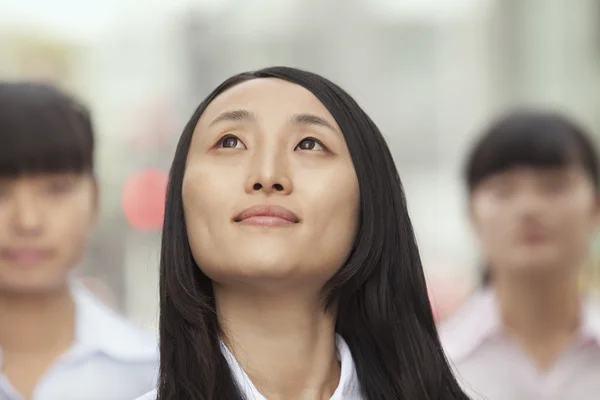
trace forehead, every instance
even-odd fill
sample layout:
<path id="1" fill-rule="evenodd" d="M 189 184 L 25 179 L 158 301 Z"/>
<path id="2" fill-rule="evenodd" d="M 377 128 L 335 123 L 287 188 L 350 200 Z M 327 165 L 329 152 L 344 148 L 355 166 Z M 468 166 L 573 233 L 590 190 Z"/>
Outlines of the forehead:
<path id="1" fill-rule="evenodd" d="M 564 187 L 565 191 L 563 193 L 571 195 L 576 192 L 584 192 L 592 194 L 597 193 L 597 188 L 592 178 L 584 168 L 575 164 L 556 167 L 518 167 L 498 172 L 487 177 L 478 185 L 474 189 L 471 193 L 475 198 L 491 193 L 497 188 L 497 184 L 504 185 L 509 185 L 516 190 L 538 190 L 540 185 L 545 186 L 549 184 L 569 182 L 568 186 Z"/>
<path id="2" fill-rule="evenodd" d="M 51 172 L 29 173 L 14 175 L 0 175 L 0 184 L 34 185 L 50 181 L 53 182 L 58 179 L 60 180 L 67 179 L 65 180 L 84 179 L 94 179 L 92 174 L 85 172 L 72 171 L 74 172 L 65 171 L 67 172 Z"/>
<path id="3" fill-rule="evenodd" d="M 274 118 L 283 116 L 287 116 L 297 113 L 308 113 L 318 115 L 337 127 L 337 123 L 323 104 L 307 89 L 296 84 L 275 78 L 261 78 L 247 81 L 239 84 L 218 95 L 208 106 L 201 116 L 198 125 L 204 126 L 208 124 L 223 112 L 241 109 L 250 111 L 258 115 L 260 119 Z"/>
<path id="4" fill-rule="evenodd" d="M 581 177 L 585 177 L 586 172 L 580 165 L 574 164 L 566 164 L 568 165 L 548 166 L 544 167 L 534 166 L 516 166 L 511 168 L 507 168 L 493 173 L 489 175 L 489 178 L 502 177 L 516 179 L 532 179 L 561 178 L 567 176 L 575 178 Z"/>

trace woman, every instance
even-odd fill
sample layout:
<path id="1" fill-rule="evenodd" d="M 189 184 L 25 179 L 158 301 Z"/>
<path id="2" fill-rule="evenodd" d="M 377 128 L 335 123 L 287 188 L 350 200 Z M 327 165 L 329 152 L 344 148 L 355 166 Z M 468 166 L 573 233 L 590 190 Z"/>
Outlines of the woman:
<path id="1" fill-rule="evenodd" d="M 98 195 L 94 164 L 94 134 L 88 112 L 72 98 L 49 86 L 30 83 L 0 83 L 0 396 L 2 400 L 32 399 L 41 400 L 129 400 L 150 390 L 155 386 L 158 363 L 157 344 L 153 335 L 143 333 L 106 307 L 81 284 L 70 280 L 71 271 L 81 261 L 94 226 L 98 209 Z"/>
<path id="2" fill-rule="evenodd" d="M 310 399 L 356 400 L 361 399 L 467 399 L 455 381 L 442 352 L 428 300 L 422 268 L 401 185 L 392 157 L 377 127 L 349 95 L 333 83 L 317 75 L 291 68 L 275 67 L 233 76 L 215 89 L 194 113 L 180 140 L 172 166 L 162 243 L 160 297 L 161 367 L 158 390 L 144 398 L 161 400 Z"/>
<path id="3" fill-rule="evenodd" d="M 487 264 L 483 288 L 449 321 L 442 328 L 442 340 L 465 385 L 490 400 L 521 399 L 567 399 L 588 400 L 597 399 L 600 388 L 600 307 L 580 292 L 581 269 L 589 253 L 590 241 L 597 228 L 599 212 L 599 182 L 597 154 L 582 129 L 565 117 L 549 112 L 522 111 L 507 115 L 495 122 L 473 148 L 466 167 L 465 179 L 469 190 L 471 217 Z"/>

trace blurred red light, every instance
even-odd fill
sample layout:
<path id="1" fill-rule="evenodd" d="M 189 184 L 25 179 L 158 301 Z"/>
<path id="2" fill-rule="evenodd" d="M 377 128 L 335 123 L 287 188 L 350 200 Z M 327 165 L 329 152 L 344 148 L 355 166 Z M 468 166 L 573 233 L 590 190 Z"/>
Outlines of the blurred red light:
<path id="1" fill-rule="evenodd" d="M 162 171 L 156 170 L 145 170 L 132 174 L 127 181 L 123 192 L 122 205 L 126 219 L 132 228 L 139 230 L 146 231 L 160 230 L 162 226 L 164 217 L 166 194 L 168 182 L 168 175 Z"/>

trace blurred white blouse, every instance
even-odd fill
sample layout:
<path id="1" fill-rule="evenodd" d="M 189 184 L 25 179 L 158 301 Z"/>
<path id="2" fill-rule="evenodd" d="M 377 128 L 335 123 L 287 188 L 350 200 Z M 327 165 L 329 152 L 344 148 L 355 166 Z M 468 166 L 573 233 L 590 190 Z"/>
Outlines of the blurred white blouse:
<path id="1" fill-rule="evenodd" d="M 76 307 L 76 327 L 75 342 L 70 350 L 42 376 L 30 400 L 131 400 L 155 387 L 158 369 L 158 348 L 155 335 L 139 330 L 99 301 L 82 284 L 74 284 L 72 289 Z M 23 400 L 4 375 L 0 375 L 0 400 Z"/>
<path id="2" fill-rule="evenodd" d="M 340 381 L 336 390 L 330 400 L 363 400 L 352 356 L 349 348 L 341 336 L 337 335 L 336 340 L 337 354 L 341 367 Z M 237 361 L 234 356 L 225 345 L 221 342 L 221 349 L 229 365 L 235 380 L 242 391 L 247 400 L 267 400 L 256 388 L 248 376 Z M 155 390 L 136 400 L 156 400 L 157 396 L 156 390 Z"/>
<path id="3" fill-rule="evenodd" d="M 504 332 L 500 317 L 500 313 L 494 292 L 488 289 L 475 295 L 449 320 L 440 329 L 440 336 L 448 357 L 452 363 L 459 381 L 473 399 L 504 400 L 600 400 L 600 307 L 591 299 L 582 300 L 583 316 L 581 328 L 571 347 L 557 360 L 552 368 L 543 372 L 539 371 L 526 353 Z"/>

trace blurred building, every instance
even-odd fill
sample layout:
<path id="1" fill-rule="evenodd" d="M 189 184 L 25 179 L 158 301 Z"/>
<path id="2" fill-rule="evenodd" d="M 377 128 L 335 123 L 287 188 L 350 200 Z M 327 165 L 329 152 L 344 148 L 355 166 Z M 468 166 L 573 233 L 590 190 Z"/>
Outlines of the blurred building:
<path id="1" fill-rule="evenodd" d="M 102 222 L 82 273 L 102 278 L 115 291 L 118 307 L 133 319 L 152 328 L 155 322 L 159 232 L 136 230 L 129 225 L 123 211 L 123 191 L 132 173 L 147 169 L 167 171 L 179 132 L 197 103 L 221 80 L 236 72 L 278 63 L 309 69 L 329 77 L 353 94 L 382 129 L 391 147 L 404 185 L 426 268 L 431 275 L 450 274 L 469 277 L 478 263 L 466 216 L 465 198 L 460 178 L 461 162 L 472 139 L 497 110 L 513 104 L 547 104 L 569 112 L 600 134 L 600 31 L 600 5 L 594 0 L 318 0 L 152 0 L 141 3 L 130 0 L 115 0 L 91 3 L 72 0 L 6 0 L 0 4 L 0 78 L 15 79 L 31 78 L 53 80 L 84 99 L 93 108 L 99 136 L 98 162 L 102 187 Z"/>

